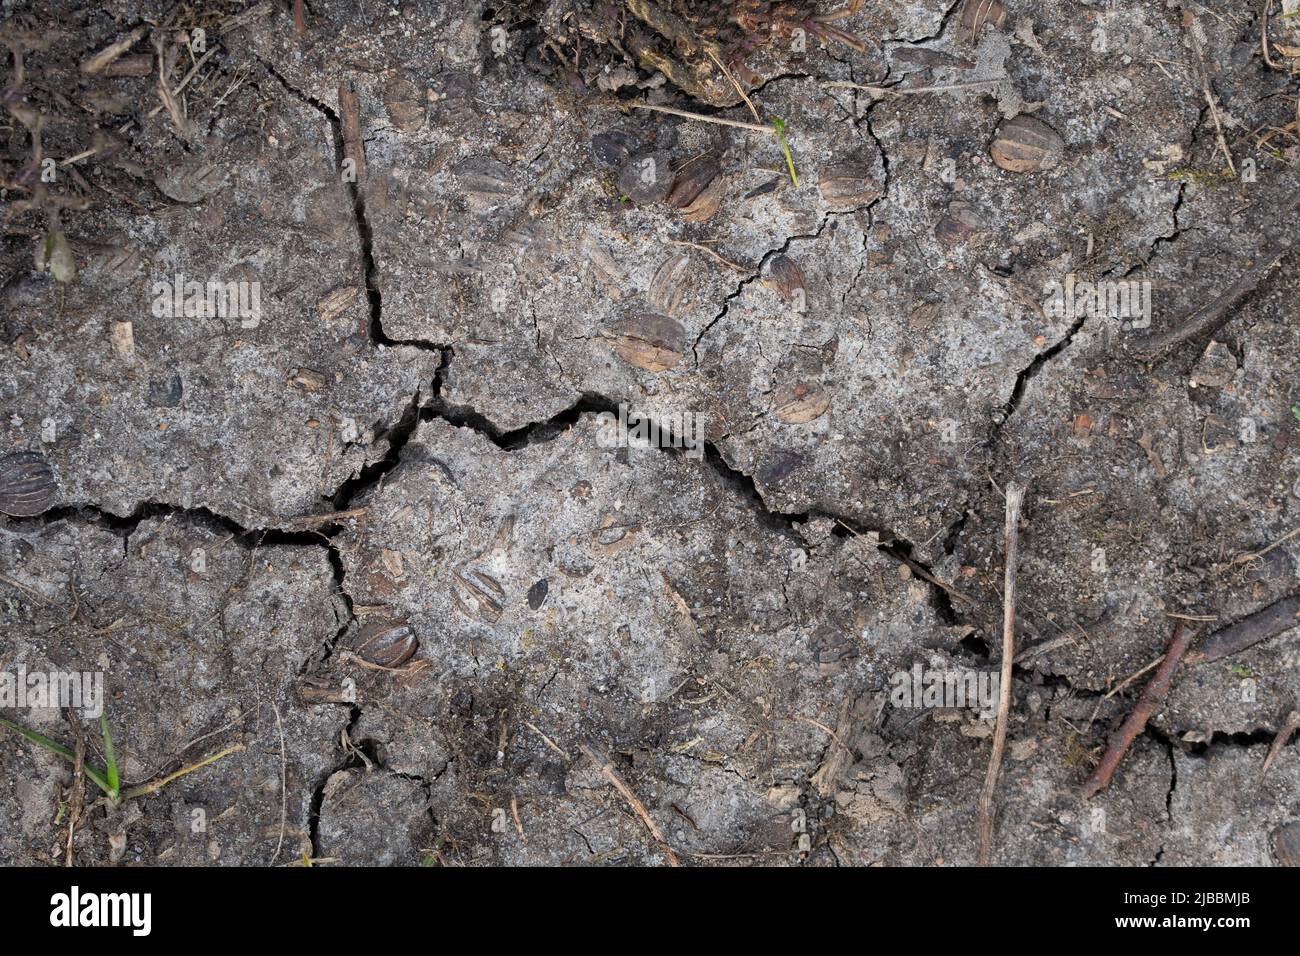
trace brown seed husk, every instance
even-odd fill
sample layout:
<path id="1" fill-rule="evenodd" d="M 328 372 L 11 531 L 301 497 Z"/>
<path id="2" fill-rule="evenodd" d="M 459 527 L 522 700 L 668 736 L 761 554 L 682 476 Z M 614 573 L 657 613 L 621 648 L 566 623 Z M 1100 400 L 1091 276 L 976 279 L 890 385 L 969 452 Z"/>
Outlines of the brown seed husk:
<path id="1" fill-rule="evenodd" d="M 686 348 L 684 327 L 674 319 L 654 313 L 646 312 L 638 314 L 607 331 L 601 332 L 602 336 L 610 340 L 614 351 L 627 363 L 650 372 L 662 372 L 675 366 L 683 358 Z"/>
<path id="2" fill-rule="evenodd" d="M 381 619 L 366 625 L 357 636 L 356 653 L 367 662 L 383 667 L 398 667 L 410 659 L 418 649 L 419 641 L 407 623 Z"/>
<path id="3" fill-rule="evenodd" d="M 1277 829 L 1272 834 L 1274 853 L 1280 865 L 1290 867 L 1300 866 L 1300 822 L 1293 822 Z"/>
<path id="4" fill-rule="evenodd" d="M 670 256 L 660 265 L 651 281 L 647 295 L 650 305 L 656 310 L 670 316 L 680 316 L 685 297 L 686 287 L 685 279 L 691 258 L 685 253 L 679 252 Z"/>
<path id="5" fill-rule="evenodd" d="M 768 284 L 788 303 L 803 306 L 806 302 L 806 286 L 804 273 L 798 263 L 786 256 L 780 255 L 772 259 L 769 268 Z"/>
<path id="6" fill-rule="evenodd" d="M 1003 123 L 990 147 L 990 154 L 995 164 L 1008 172 L 1022 173 L 1049 170 L 1058 165 L 1064 153 L 1064 141 L 1048 124 L 1029 116 L 1019 115 Z"/>
<path id="7" fill-rule="evenodd" d="M 47 510 L 53 502 L 57 491 L 57 482 L 51 467 L 42 454 L 34 452 L 18 452 L 0 458 L 0 513 L 16 517 L 30 517 L 38 515 Z"/>
<path id="8" fill-rule="evenodd" d="M 394 77 L 386 86 L 384 92 L 384 104 L 393 125 L 403 132 L 412 132 L 419 129 L 425 122 L 424 93 L 411 81 L 402 77 Z"/>
<path id="9" fill-rule="evenodd" d="M 727 177 L 718 176 L 690 203 L 681 209 L 682 216 L 686 221 L 696 223 L 706 222 L 716 214 L 726 194 L 727 182 Z"/>
<path id="10" fill-rule="evenodd" d="M 775 395 L 776 416 L 780 422 L 792 424 L 802 424 L 811 422 L 820 417 L 830 408 L 831 400 L 826 391 L 819 386 L 797 380 L 778 389 Z"/>
<path id="11" fill-rule="evenodd" d="M 693 203 L 706 188 L 717 178 L 721 171 L 720 163 L 711 155 L 705 154 L 689 161 L 677 171 L 672 188 L 668 195 L 667 203 L 676 208 L 683 208 Z"/>
<path id="12" fill-rule="evenodd" d="M 967 39 L 977 39 L 985 24 L 991 24 L 997 29 L 1001 30 L 1007 20 L 1007 11 L 1005 6 L 997 0 L 967 0 L 960 15 L 961 34 Z"/>
<path id="13" fill-rule="evenodd" d="M 865 205 L 879 199 L 883 194 L 883 189 L 873 176 L 868 168 L 857 162 L 851 161 L 834 164 L 822 170 L 819 177 L 819 186 L 822 197 L 831 206 L 841 210 Z"/>

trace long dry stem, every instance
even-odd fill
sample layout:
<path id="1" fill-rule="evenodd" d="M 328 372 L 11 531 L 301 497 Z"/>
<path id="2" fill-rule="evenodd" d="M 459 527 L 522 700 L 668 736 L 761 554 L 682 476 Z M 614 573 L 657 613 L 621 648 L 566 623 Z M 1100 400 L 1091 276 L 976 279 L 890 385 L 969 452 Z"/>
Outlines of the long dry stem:
<path id="1" fill-rule="evenodd" d="M 1004 615 L 999 702 L 992 750 L 979 803 L 979 844 L 977 862 L 981 867 L 992 863 L 995 810 L 994 800 L 1006 738 L 1012 692 L 1012 669 L 1014 654 L 1017 550 L 1019 517 L 1025 489 L 1018 484 L 1010 483 L 1006 487 L 1005 537 Z"/>

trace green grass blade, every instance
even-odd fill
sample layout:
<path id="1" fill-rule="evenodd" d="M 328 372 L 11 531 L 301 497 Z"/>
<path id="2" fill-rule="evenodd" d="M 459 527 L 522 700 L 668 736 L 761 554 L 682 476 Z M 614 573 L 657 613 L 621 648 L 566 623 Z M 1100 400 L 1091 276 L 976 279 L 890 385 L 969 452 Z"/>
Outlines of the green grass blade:
<path id="1" fill-rule="evenodd" d="M 783 120 L 778 117 L 773 120 L 773 124 L 778 141 L 783 151 L 792 183 L 795 188 L 799 188 L 799 183 L 791 151 L 784 135 L 785 125 Z"/>
<path id="2" fill-rule="evenodd" d="M 83 764 L 83 770 L 86 776 L 90 779 L 112 800 L 117 803 L 117 793 L 115 788 L 110 788 L 108 781 L 102 772 L 93 767 L 88 764 Z"/>
<path id="3" fill-rule="evenodd" d="M 0 717 L 0 726 L 5 726 L 32 742 L 65 759 L 75 765 L 75 753 L 67 747 L 39 733 L 24 727 L 6 719 Z M 112 799 L 116 798 L 115 788 L 111 787 L 105 775 L 89 765 L 83 764 L 83 770 L 87 777 L 91 780 Z"/>
<path id="4" fill-rule="evenodd" d="M 6 719 L 0 717 L 0 725 L 6 726 L 32 742 L 70 761 L 75 762 L 75 754 L 71 749 L 37 732 L 24 727 Z"/>
<path id="5" fill-rule="evenodd" d="M 107 776 L 107 782 L 109 786 L 108 794 L 111 799 L 116 799 L 120 791 L 120 782 L 113 744 L 105 716 L 101 713 L 99 720 L 103 739 L 105 755 Z"/>

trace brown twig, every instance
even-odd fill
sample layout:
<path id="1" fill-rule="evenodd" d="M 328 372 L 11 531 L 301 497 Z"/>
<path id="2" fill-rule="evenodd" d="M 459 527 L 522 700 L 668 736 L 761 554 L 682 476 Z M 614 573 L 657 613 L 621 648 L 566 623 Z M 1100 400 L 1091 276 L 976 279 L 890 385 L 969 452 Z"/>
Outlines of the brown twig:
<path id="1" fill-rule="evenodd" d="M 1293 710 L 1288 713 L 1271 744 L 1267 755 L 1260 772 L 1260 781 L 1263 779 L 1290 739 L 1300 727 L 1300 711 Z"/>
<path id="2" fill-rule="evenodd" d="M 74 741 L 74 770 L 71 794 L 69 798 L 69 816 L 65 863 L 66 867 L 72 867 L 75 829 L 84 806 L 84 775 L 86 746 L 79 715 L 70 709 L 65 712 L 65 716 L 72 730 Z"/>
<path id="3" fill-rule="evenodd" d="M 1264 0 L 1261 13 L 1261 49 L 1264 61 L 1269 68 L 1277 70 L 1282 68 L 1271 59 L 1268 36 L 1270 20 L 1270 10 L 1273 0 Z"/>
<path id="4" fill-rule="evenodd" d="M 579 746 L 585 755 L 597 765 L 601 773 L 612 784 L 641 820 L 665 854 L 669 865 L 676 867 L 680 866 L 680 861 L 668 843 L 662 831 L 649 814 L 643 803 L 617 773 L 609 761 L 596 753 L 595 749 L 582 742 Z"/>
<path id="5" fill-rule="evenodd" d="M 195 63 L 178 84 L 174 90 L 168 90 L 172 95 L 181 93 L 210 57 L 217 52 L 218 47 L 214 45 Z M 147 114 L 147 118 L 152 118 L 163 109 L 163 105 L 159 105 Z"/>
<path id="6" fill-rule="evenodd" d="M 305 36 L 306 32 L 306 25 L 304 7 L 304 0 L 294 0 L 293 17 L 296 36 L 301 37 Z"/>
<path id="7" fill-rule="evenodd" d="M 355 90 L 350 82 L 344 82 L 338 89 L 341 130 L 345 158 L 353 159 L 356 178 L 358 182 L 365 178 L 366 163 L 362 139 L 359 100 Z"/>
<path id="8" fill-rule="evenodd" d="M 291 518 L 281 522 L 281 526 L 285 527 L 309 529 L 348 518 L 360 517 L 368 513 L 368 506 L 362 506 L 339 511 L 328 512 Z"/>
<path id="9" fill-rule="evenodd" d="M 1259 551 L 1239 554 L 1233 558 L 1232 565 L 1247 563 L 1259 559 L 1290 539 L 1300 533 L 1299 525 Z"/>
<path id="10" fill-rule="evenodd" d="M 231 17 L 221 22 L 217 31 L 222 34 L 232 31 L 272 12 L 274 5 L 268 0 Z"/>
<path id="11" fill-rule="evenodd" d="M 632 103 L 632 107 L 666 114 L 697 121 L 728 126 L 772 134 L 775 132 L 774 128 L 758 124 L 690 112 L 674 108 L 644 103 Z"/>
<path id="12" fill-rule="evenodd" d="M 751 274 L 755 271 L 727 259 L 715 251 L 702 244 L 686 240 L 668 240 L 669 244 L 677 245 L 692 248 L 705 253 L 729 268 L 742 274 Z"/>
<path id="13" fill-rule="evenodd" d="M 1081 794 L 1086 800 L 1108 786 L 1119 765 L 1134 741 L 1143 731 L 1148 721 L 1168 694 L 1175 674 L 1194 637 L 1194 632 L 1184 627 L 1184 622 L 1178 620 L 1165 655 L 1155 674 L 1145 687 L 1133 710 L 1110 740 L 1101 761 L 1085 783 Z"/>
<path id="14" fill-rule="evenodd" d="M 1136 352 L 1144 361 L 1153 361 L 1184 342 L 1201 334 L 1215 329 L 1230 316 L 1231 312 L 1257 288 L 1260 283 L 1294 247 L 1288 244 L 1279 250 L 1261 254 L 1255 267 L 1243 274 L 1221 294 L 1205 306 L 1192 312 L 1177 326 L 1169 331 L 1152 336 L 1136 344 Z"/>
<path id="15" fill-rule="evenodd" d="M 1211 662 L 1236 653 L 1281 633 L 1300 624 L 1300 595 L 1291 595 L 1275 602 L 1210 635 L 1200 648 L 1187 656 L 1188 663 Z"/>
<path id="16" fill-rule="evenodd" d="M 711 50 L 706 50 L 709 56 L 719 68 L 748 107 L 756 123 L 762 122 L 753 103 L 722 60 Z"/>
<path id="17" fill-rule="evenodd" d="M 1108 700 L 1116 694 L 1120 692 L 1136 679 L 1159 665 L 1164 659 L 1164 655 L 1161 655 L 1139 670 L 1126 678 L 1107 692 L 1101 700 Z"/>
<path id="18" fill-rule="evenodd" d="M 1235 178 L 1237 173 L 1231 153 L 1227 145 L 1214 97 L 1207 84 L 1203 89 L 1203 94 L 1210 111 L 1215 126 L 1217 142 L 1228 164 L 1229 169 Z"/>
<path id="19" fill-rule="evenodd" d="M 867 92 L 878 98 L 888 95 L 910 95 L 949 92 L 986 87 L 1005 82 L 1005 78 L 992 79 L 959 83 L 905 88 L 855 83 L 848 81 L 825 81 L 820 84 L 823 88 L 842 89 L 853 89 Z"/>
<path id="20" fill-rule="evenodd" d="M 84 60 L 80 66 L 82 72 L 93 75 L 101 72 L 114 62 L 144 36 L 148 29 L 146 26 L 139 26 L 96 54 Z"/>
<path id="21" fill-rule="evenodd" d="M 281 809 L 279 834 L 275 851 L 269 865 L 275 865 L 281 851 L 286 828 L 287 808 L 287 762 L 285 746 L 285 739 L 281 715 L 277 703 L 273 706 L 280 743 L 281 787 Z"/>
<path id="22" fill-rule="evenodd" d="M 153 44 L 155 48 L 158 67 L 158 76 L 156 88 L 162 107 L 166 109 L 177 132 L 182 135 L 186 132 L 184 120 L 174 95 L 168 85 L 167 79 L 175 60 L 166 48 L 166 33 L 153 36 Z"/>
<path id="23" fill-rule="evenodd" d="M 521 841 L 526 843 L 527 840 L 519 811 L 517 797 L 512 796 L 511 801 L 511 810 L 517 833 Z"/>
<path id="24" fill-rule="evenodd" d="M 531 722 L 524 720 L 523 724 L 539 735 L 548 747 L 560 755 L 568 763 L 572 763 L 573 758 L 547 735 Z"/>
<path id="25" fill-rule="evenodd" d="M 978 865 L 986 866 L 992 863 L 995 809 L 994 800 L 1006 738 L 1012 691 L 1012 669 L 1014 654 L 1017 550 L 1019 517 L 1025 489 L 1014 483 L 1008 483 L 1006 491 L 1004 542 L 1005 546 L 1004 608 L 1000 693 L 993 744 L 984 784 L 979 801 L 979 842 L 977 859 Z"/>

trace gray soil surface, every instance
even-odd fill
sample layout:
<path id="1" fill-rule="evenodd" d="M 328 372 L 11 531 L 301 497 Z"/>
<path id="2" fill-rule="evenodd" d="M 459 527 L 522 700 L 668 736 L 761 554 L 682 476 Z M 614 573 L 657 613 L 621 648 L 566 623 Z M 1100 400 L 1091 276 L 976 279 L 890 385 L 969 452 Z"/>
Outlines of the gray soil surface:
<path id="1" fill-rule="evenodd" d="M 293 3 L 3 2 L 0 152 L 0 512 L 0 624 L 0 673 L 99 672 L 123 781 L 166 785 L 113 806 L 58 756 L 0 727 L 0 862 L 210 865 L 834 865 L 975 863 L 978 803 L 994 735 L 993 709 L 971 701 L 899 702 L 900 674 L 996 675 L 1002 658 L 1004 489 L 1028 486 L 1019 536 L 1017 636 L 1008 741 L 996 793 L 996 861 L 1009 864 L 1276 865 L 1276 833 L 1300 819 L 1300 748 L 1274 740 L 1300 705 L 1300 82 L 1300 3 L 1272 0 L 1266 44 L 1259 3 L 894 0 L 772 19 L 759 0 L 312 1 L 296 25 Z M 1179 620 L 1198 630 L 1192 652 L 1106 790 L 1085 801 L 1081 787 L 1143 689 Z M 9 707 L 1 715 L 105 762 L 97 723 L 52 707 Z M 1148 315 L 1054 308 L 1048 290 L 1067 281 L 1149 290 Z M 256 310 L 159 308 L 160 289 L 188 281 L 255 284 Z M 16 503 L 17 452 L 38 454 L 54 473 L 49 497 L 30 510 Z M 664 427 L 662 448 L 609 440 L 620 407 Z M 1228 654 L 1200 654 L 1226 627 L 1272 608 Z M 124 36 L 123 56 L 104 66 L 90 59 Z"/>

